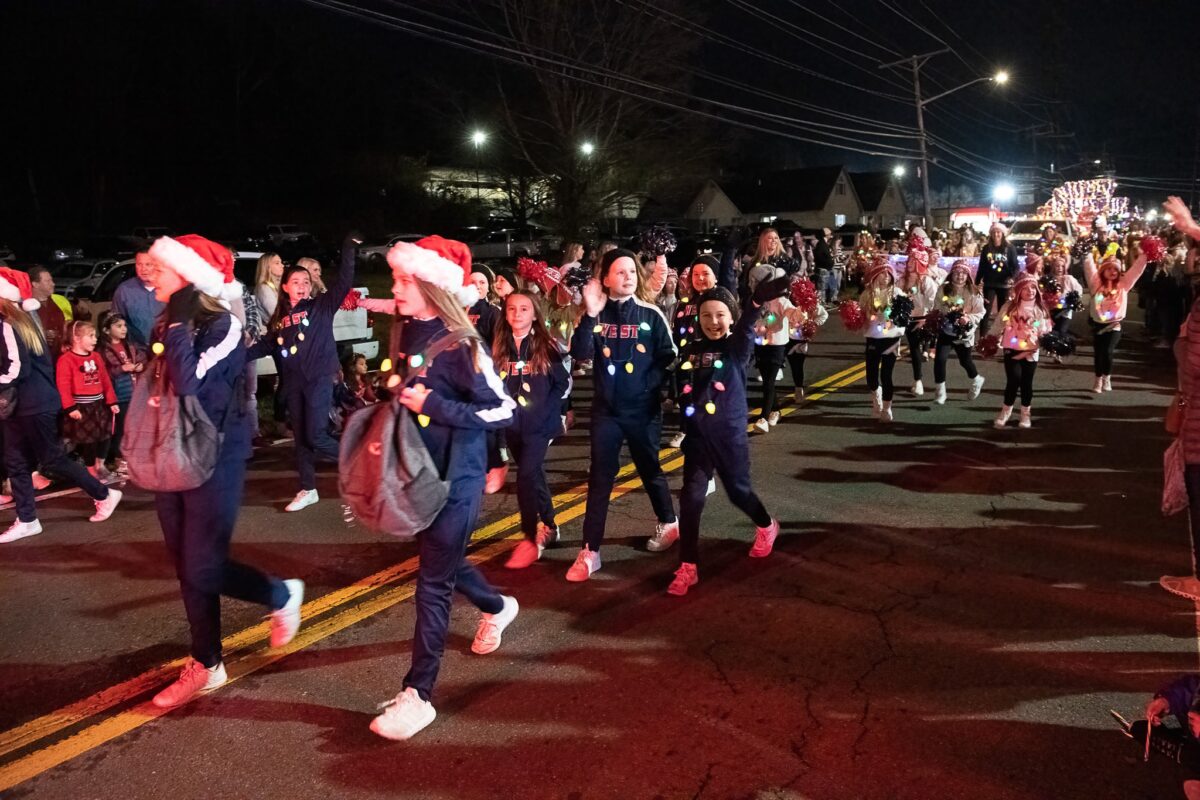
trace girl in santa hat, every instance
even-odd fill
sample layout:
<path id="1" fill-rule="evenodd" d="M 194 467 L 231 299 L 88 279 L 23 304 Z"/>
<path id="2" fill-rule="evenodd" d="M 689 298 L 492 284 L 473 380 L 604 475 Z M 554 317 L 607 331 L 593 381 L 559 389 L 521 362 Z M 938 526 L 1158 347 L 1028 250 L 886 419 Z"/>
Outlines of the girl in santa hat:
<path id="1" fill-rule="evenodd" d="M 683 486 L 680 495 L 680 564 L 667 590 L 671 595 L 683 595 L 698 582 L 698 554 L 700 526 L 708 484 L 718 474 L 732 503 L 750 517 L 755 526 L 755 539 L 748 555 L 760 558 L 770 555 L 779 530 L 778 521 L 772 518 L 751 486 L 747 430 L 746 372 L 752 352 L 756 320 L 767 303 L 786 294 L 791 280 L 778 271 L 779 276 L 757 282 L 752 295 L 743 306 L 740 317 L 734 295 L 720 287 L 701 294 L 697 299 L 700 306 L 700 331 L 680 352 L 679 371 L 684 382 L 681 397 L 687 434 L 684 444 Z"/>
<path id="2" fill-rule="evenodd" d="M 419 562 L 416 595 L 416 619 L 411 666 L 400 693 L 371 724 L 371 730 L 387 739 L 407 740 L 431 723 L 436 715 L 430 699 L 444 650 L 453 591 L 462 592 L 482 613 L 471 649 L 476 654 L 489 654 L 500 646 L 502 633 L 518 613 L 517 601 L 496 591 L 466 558 L 466 547 L 477 520 L 486 477 L 486 432 L 511 425 L 516 404 L 507 394 L 490 357 L 464 311 L 479 297 L 470 280 L 471 253 L 465 244 L 431 235 L 415 243 L 396 243 L 387 255 L 394 277 L 393 292 L 396 303 L 395 373 L 388 382 L 396 386 L 405 378 L 415 382 L 401 389 L 396 400 L 417 415 L 419 435 L 449 486 L 449 498 L 430 526 L 417 535 Z M 427 364 L 425 358 L 431 344 L 449 335 L 463 338 Z"/>
<path id="3" fill-rule="evenodd" d="M 969 263 L 962 258 L 953 263 L 946 281 L 941 288 L 937 308 L 942 313 L 935 351 L 934 374 L 936 385 L 935 402 L 940 405 L 944 404 L 947 396 L 946 383 L 946 367 L 950 353 L 954 352 L 971 382 L 967 397 L 972 400 L 978 397 L 984 382 L 983 376 L 979 374 L 972 356 L 978 326 L 984 315 L 983 300 L 975 286 Z"/>
<path id="4" fill-rule="evenodd" d="M 121 500 L 122 493 L 116 489 L 107 487 L 76 462 L 67 457 L 58 434 L 58 415 L 62 406 L 49 349 L 38 325 L 29 312 L 39 308 L 27 274 L 4 267 L 0 269 L 0 366 L 0 399 L 10 414 L 2 420 L 4 457 L 16 506 L 17 519 L 0 537 L 1 544 L 42 533 L 42 527 L 37 517 L 32 472 L 37 464 L 77 485 L 95 501 L 95 511 L 89 521 L 100 522 L 109 518 Z"/>
<path id="5" fill-rule="evenodd" d="M 872 411 L 874 416 L 885 422 L 893 421 L 892 404 L 894 394 L 893 373 L 905 327 L 893 325 L 890 319 L 890 310 L 893 299 L 904 294 L 898 285 L 886 255 L 879 254 L 864 278 L 864 288 L 857 302 L 866 319 L 865 354 L 867 385 L 872 397 Z"/>
<path id="6" fill-rule="evenodd" d="M 1019 392 L 1021 402 L 1019 428 L 1031 428 L 1031 406 L 1033 395 L 1033 382 L 1038 360 L 1040 339 L 1049 329 L 1048 316 L 1041 301 L 1036 278 L 1028 273 L 1021 273 L 1016 280 L 1009 300 L 997 313 L 1003 327 L 1000 342 L 1002 347 L 1006 379 L 1003 404 L 994 422 L 995 428 L 1004 428 L 1010 417 Z"/>
<path id="7" fill-rule="evenodd" d="M 584 313 L 573 336 L 571 354 L 576 360 L 594 359 L 595 388 L 590 431 L 591 452 L 587 506 L 583 525 L 584 545 L 566 576 L 570 582 L 585 581 L 601 567 L 599 548 L 603 540 L 609 502 L 623 445 L 626 441 L 659 522 L 646 548 L 656 552 L 668 549 L 678 538 L 678 526 L 671 494 L 658 457 L 662 423 L 661 392 L 676 352 L 667 323 L 658 307 L 636 298 L 639 278 L 636 253 L 619 248 L 603 255 L 598 278 L 584 286 Z"/>
<path id="8" fill-rule="evenodd" d="M 1127 314 L 1128 294 L 1144 271 L 1147 262 L 1140 250 L 1131 268 L 1122 275 L 1119 257 L 1119 247 L 1115 242 L 1108 245 L 1097 268 L 1093 254 L 1086 254 L 1083 264 L 1085 276 L 1092 298 L 1089 311 L 1089 324 L 1093 332 L 1094 367 L 1095 381 L 1092 391 L 1098 393 L 1111 390 L 1111 376 L 1115 351 L 1121 336 L 1121 324 Z"/>
<path id="9" fill-rule="evenodd" d="M 929 274 L 930 266 L 930 250 L 917 240 L 910 244 L 904 270 L 899 283 L 900 292 L 913 301 L 913 323 L 906 328 L 906 332 L 914 382 L 910 391 L 915 397 L 924 395 L 923 376 L 923 365 L 925 358 L 924 336 L 921 330 L 926 314 L 935 307 L 938 290 L 938 282 Z"/>
<path id="10" fill-rule="evenodd" d="M 545 457 L 551 441 L 562 430 L 559 415 L 570 378 L 561 353 L 546 327 L 540 299 L 530 291 L 517 290 L 506 298 L 505 316 L 498 323 L 492 357 L 507 391 L 517 402 L 513 425 L 505 431 L 509 450 L 517 467 L 517 494 L 524 539 L 516 547 L 506 564 L 507 568 L 522 569 L 538 560 L 546 546 L 557 542 L 559 535 L 545 469 Z"/>
<path id="11" fill-rule="evenodd" d="M 267 325 L 267 333 L 249 350 L 248 359 L 274 355 L 280 371 L 281 385 L 294 438 L 294 448 L 301 489 L 284 509 L 289 512 L 299 511 L 318 502 L 315 473 L 316 462 L 338 463 L 338 443 L 330 433 L 330 412 L 333 400 L 333 388 L 340 365 L 333 330 L 333 318 L 353 286 L 356 262 L 355 254 L 343 252 L 337 278 L 329 284 L 328 290 L 314 297 L 312 276 L 304 267 L 290 266 L 283 273 L 278 304 Z"/>
<path id="12" fill-rule="evenodd" d="M 298 631 L 305 584 L 298 580 L 284 581 L 229 559 L 229 550 L 244 487 L 252 431 L 240 381 L 246 356 L 242 322 L 228 307 L 241 297 L 242 287 L 233 277 L 233 258 L 228 249 L 197 235 L 162 237 L 149 251 L 158 266 L 151 280 L 157 300 L 167 304 L 152 333 L 154 358 L 147 370 L 161 361 L 168 391 L 178 396 L 194 396 L 210 420 L 221 427 L 220 447 L 212 477 L 193 490 L 155 493 L 155 506 L 168 551 L 174 563 L 191 634 L 190 657 L 177 680 L 153 697 L 155 706 L 172 708 L 226 683 L 221 644 L 221 596 L 232 597 L 271 608 L 271 645 L 278 648 L 290 642 Z M 138 425 L 139 406 L 132 406 L 130 428 Z"/>

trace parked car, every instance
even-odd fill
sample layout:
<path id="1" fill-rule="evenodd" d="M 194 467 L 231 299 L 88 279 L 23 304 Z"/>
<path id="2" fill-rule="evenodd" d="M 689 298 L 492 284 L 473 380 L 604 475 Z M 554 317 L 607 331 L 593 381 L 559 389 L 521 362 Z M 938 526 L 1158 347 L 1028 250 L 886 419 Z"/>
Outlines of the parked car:
<path id="1" fill-rule="evenodd" d="M 272 224 L 267 226 L 266 232 L 268 237 L 272 244 L 278 247 L 282 246 L 287 243 L 298 242 L 306 238 L 311 238 L 311 234 L 294 224 Z"/>
<path id="2" fill-rule="evenodd" d="M 527 225 L 515 228 L 506 228 L 484 233 L 474 241 L 467 240 L 473 259 L 508 259 L 523 256 L 545 255 L 560 248 L 562 243 L 560 237 L 554 237 L 549 230 L 533 225 Z"/>
<path id="3" fill-rule="evenodd" d="M 426 234 L 405 233 L 389 234 L 384 244 L 374 245 L 363 245 L 358 248 L 358 256 L 370 269 L 382 269 L 386 264 L 386 254 L 394 244 L 401 241 L 412 243 L 424 238 Z"/>
<path id="4" fill-rule="evenodd" d="M 50 271 L 54 278 L 57 292 L 70 299 L 74 299 L 81 288 L 86 287 L 94 290 L 104 276 L 121 262 L 110 258 L 99 259 L 79 259 L 50 266 Z M 130 264 L 133 260 L 127 260 Z"/>
<path id="5" fill-rule="evenodd" d="M 1040 239 L 1043 227 L 1047 224 L 1054 224 L 1059 236 L 1066 239 L 1068 246 L 1073 245 L 1075 240 L 1075 232 L 1070 220 L 1060 219 L 1029 218 L 1012 221 L 1007 240 L 1015 246 L 1019 255 L 1024 254 L 1027 245 Z"/>
<path id="6" fill-rule="evenodd" d="M 54 238 L 52 239 L 34 239 L 17 243 L 16 256 L 23 263 L 40 263 L 52 268 L 57 263 L 85 258 L 84 248 L 76 241 Z"/>

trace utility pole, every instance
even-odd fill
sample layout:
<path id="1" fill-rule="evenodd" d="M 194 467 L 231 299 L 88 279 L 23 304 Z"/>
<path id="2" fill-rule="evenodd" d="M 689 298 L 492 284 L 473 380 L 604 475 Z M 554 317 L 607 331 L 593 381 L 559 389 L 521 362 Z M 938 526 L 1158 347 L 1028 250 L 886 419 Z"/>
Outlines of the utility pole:
<path id="1" fill-rule="evenodd" d="M 920 55 L 916 55 L 885 64 L 881 64 L 878 68 L 885 69 L 908 64 L 912 71 L 921 163 L 920 169 L 922 186 L 923 212 L 923 223 L 927 228 L 932 225 L 931 203 L 929 183 L 929 170 L 928 147 L 923 115 L 923 108 L 927 100 L 922 98 L 920 80 L 920 68 L 932 57 L 951 51 L 948 47 L 936 51 Z"/>

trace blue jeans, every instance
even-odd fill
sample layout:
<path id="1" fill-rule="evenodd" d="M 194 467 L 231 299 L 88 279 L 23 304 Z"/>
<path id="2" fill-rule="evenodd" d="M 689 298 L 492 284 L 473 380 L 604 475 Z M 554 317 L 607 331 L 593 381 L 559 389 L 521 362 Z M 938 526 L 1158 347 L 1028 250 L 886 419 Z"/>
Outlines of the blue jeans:
<path id="1" fill-rule="evenodd" d="M 760 499 L 753 491 L 750 480 L 750 461 L 746 431 L 744 425 L 730 431 L 728 438 L 714 441 L 706 434 L 691 434 L 684 440 L 682 449 L 684 454 L 683 483 L 680 495 L 680 562 L 697 563 L 700 522 L 706 499 L 708 482 L 714 474 L 718 475 L 731 503 L 745 513 L 757 527 L 763 528 L 771 525 L 771 518 Z"/>
<path id="2" fill-rule="evenodd" d="M 628 442 L 630 453 L 659 522 L 668 523 L 675 521 L 676 517 L 668 483 L 658 459 L 662 422 L 661 414 L 650 417 L 593 416 L 590 434 L 590 465 L 587 501 L 583 530 L 584 542 L 590 550 L 597 552 L 603 540 L 610 498 L 620 463 L 620 452 L 623 444 Z"/>
<path id="3" fill-rule="evenodd" d="M 330 411 L 332 403 L 333 385 L 331 380 L 323 379 L 311 384 L 286 387 L 286 399 L 289 418 L 293 433 L 295 453 L 302 490 L 315 490 L 315 465 L 318 460 L 337 464 L 339 453 L 338 443 L 330 433 Z M 300 377 L 294 376 L 288 383 L 299 383 Z"/>

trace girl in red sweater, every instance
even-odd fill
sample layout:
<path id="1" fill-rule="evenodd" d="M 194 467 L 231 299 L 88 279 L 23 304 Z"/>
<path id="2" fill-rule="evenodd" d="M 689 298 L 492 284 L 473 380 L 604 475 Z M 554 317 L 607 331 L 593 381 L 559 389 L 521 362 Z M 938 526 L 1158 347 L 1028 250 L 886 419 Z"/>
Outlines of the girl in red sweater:
<path id="1" fill-rule="evenodd" d="M 65 413 L 63 428 L 64 437 L 72 442 L 92 475 L 100 479 L 104 476 L 103 458 L 113 429 L 113 415 L 119 411 L 116 395 L 104 361 L 95 351 L 97 340 L 96 328 L 91 322 L 75 320 L 68 328 L 70 348 L 59 357 L 56 367 L 56 381 Z"/>

